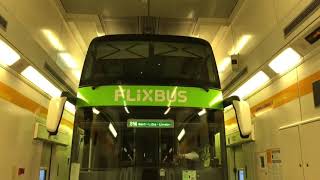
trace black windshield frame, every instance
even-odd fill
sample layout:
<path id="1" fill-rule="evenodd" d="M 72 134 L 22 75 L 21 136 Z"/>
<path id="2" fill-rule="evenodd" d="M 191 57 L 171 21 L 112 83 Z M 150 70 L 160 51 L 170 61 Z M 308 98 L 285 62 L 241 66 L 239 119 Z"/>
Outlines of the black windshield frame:
<path id="1" fill-rule="evenodd" d="M 212 51 L 211 46 L 208 42 L 202 39 L 197 38 L 180 36 L 162 35 L 140 35 L 132 34 L 130 35 L 111 35 L 100 37 L 95 38 L 91 43 L 89 47 L 84 65 L 84 70 L 93 64 L 89 60 L 92 56 L 91 52 L 95 51 L 96 45 L 103 42 L 130 41 L 142 41 L 172 43 L 188 43 L 203 46 L 211 50 L 208 53 L 210 64 L 211 67 L 207 69 L 208 73 L 211 73 L 214 79 L 213 81 L 205 81 L 189 79 L 180 79 L 176 78 L 170 79 L 160 79 L 156 81 L 151 78 L 149 79 L 145 78 L 142 80 L 135 78 L 127 78 L 124 80 L 119 78 L 109 79 L 104 78 L 99 80 L 93 79 L 88 79 L 84 78 L 84 72 L 82 74 L 79 87 L 91 86 L 112 85 L 122 84 L 129 85 L 151 85 L 178 86 L 199 87 L 207 89 L 210 88 L 221 89 L 219 77 L 216 65 L 214 56 Z"/>

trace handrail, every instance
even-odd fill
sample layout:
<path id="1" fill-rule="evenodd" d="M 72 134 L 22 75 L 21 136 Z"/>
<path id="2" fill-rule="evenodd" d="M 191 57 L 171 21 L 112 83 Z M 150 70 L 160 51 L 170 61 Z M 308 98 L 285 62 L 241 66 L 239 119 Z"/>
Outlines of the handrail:
<path id="1" fill-rule="evenodd" d="M 297 126 L 306 124 L 318 121 L 320 121 L 320 116 L 312 118 L 306 120 L 294 123 L 280 127 L 279 130 L 281 130 Z"/>

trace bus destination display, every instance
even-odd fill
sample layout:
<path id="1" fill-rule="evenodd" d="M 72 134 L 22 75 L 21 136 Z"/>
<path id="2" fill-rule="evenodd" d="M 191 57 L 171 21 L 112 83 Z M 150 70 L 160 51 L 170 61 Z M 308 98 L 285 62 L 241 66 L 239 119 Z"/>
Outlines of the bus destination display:
<path id="1" fill-rule="evenodd" d="M 130 128 L 174 128 L 174 121 L 169 119 L 129 119 L 127 122 L 127 127 Z"/>

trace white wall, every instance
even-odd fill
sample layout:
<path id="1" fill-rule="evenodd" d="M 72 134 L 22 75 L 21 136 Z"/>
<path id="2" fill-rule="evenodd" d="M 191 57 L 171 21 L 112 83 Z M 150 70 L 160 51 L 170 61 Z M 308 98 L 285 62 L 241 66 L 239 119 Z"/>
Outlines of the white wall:
<path id="1" fill-rule="evenodd" d="M 10 100 L 12 99 L 10 92 L 4 91 L 3 87 L 12 88 L 12 91 L 17 91 L 24 95 L 26 99 L 32 100 L 32 101 L 40 106 L 47 108 L 49 100 L 44 96 L 26 84 L 14 75 L 0 67 L 0 82 L 5 85 L 0 85 L 0 114 L 1 118 L 0 135 L 0 157 L 1 161 L 0 166 L 0 179 L 15 180 L 33 180 L 38 178 L 40 164 L 42 151 L 42 142 L 33 140 L 34 126 L 36 122 L 45 123 L 45 118 L 41 116 L 38 108 L 33 112 L 28 109 L 23 108 L 19 106 L 19 102 L 12 103 Z M 66 149 L 65 153 L 56 154 L 52 153 L 61 161 L 66 161 L 70 155 L 70 146 L 63 149 Z M 72 133 L 70 128 L 63 126 L 60 129 L 69 132 L 69 144 L 71 144 L 71 139 Z M 18 168 L 25 168 L 25 174 L 21 176 L 17 175 Z M 69 113 L 65 113 L 64 118 L 71 120 L 73 117 Z M 65 164 L 61 164 L 62 170 L 68 172 Z"/>
<path id="2" fill-rule="evenodd" d="M 33 136 L 34 126 L 36 122 L 45 123 L 45 114 L 42 113 L 48 108 L 49 98 L 27 84 L 19 74 L 13 72 L 6 67 L 0 66 L 0 113 L 2 124 L 0 127 L 0 179 L 13 180 L 33 180 L 38 179 L 41 157 L 43 146 L 42 142 L 32 140 Z M 57 59 L 57 51 L 48 41 L 41 31 L 43 29 L 48 29 L 55 33 L 68 52 L 81 62 L 82 58 L 84 54 L 77 44 L 67 26 L 55 1 L 53 0 L 30 0 L 26 1 L 10 0 L 0 0 L 0 13 L 8 22 L 8 26 L 7 30 L 0 29 L 0 38 L 11 45 L 20 55 L 24 59 L 37 68 L 42 73 L 59 86 L 60 85 L 46 74 L 43 68 L 44 61 L 50 61 L 55 62 Z M 70 146 L 66 147 L 54 146 L 52 154 L 56 161 L 52 163 L 52 167 L 61 166 L 61 176 L 53 178 L 58 180 L 68 172 L 67 163 L 70 153 Z M 64 125 L 59 129 L 68 133 L 68 142 L 71 144 L 72 131 L 69 127 Z M 65 112 L 63 118 L 72 121 L 74 116 Z M 18 168 L 25 168 L 25 174 L 21 176 L 17 176 Z M 76 90 L 77 81 L 65 80 Z M 17 91 L 20 99 L 15 99 L 13 92 Z M 22 103 L 30 104 L 36 107 L 31 109 Z M 74 76 L 71 71 L 67 73 L 71 78 Z"/>
<path id="3" fill-rule="evenodd" d="M 38 171 L 40 164 L 42 145 L 41 143 L 35 142 L 33 140 L 33 134 L 34 124 L 36 120 L 34 114 L 24 109 L 18 107 L 6 101 L 0 100 L 0 112 L 1 116 L 0 139 L 0 154 L 1 158 L 0 169 L 0 178 L 3 179 L 13 180 L 18 179 L 37 179 Z M 17 178 L 17 168 L 25 168 L 26 173 L 23 178 Z"/>
<path id="4" fill-rule="evenodd" d="M 237 47 L 237 45 L 243 35 L 248 35 L 251 37 L 239 52 L 239 60 L 241 66 L 248 66 L 248 73 L 242 78 L 244 80 L 259 68 L 264 63 L 269 60 L 282 48 L 295 37 L 297 33 L 307 26 L 310 21 L 304 23 L 293 33 L 288 37 L 284 37 L 283 31 L 284 27 L 300 13 L 312 0 L 268 0 L 261 0 L 257 1 L 253 0 L 245 0 L 241 5 L 238 13 L 233 18 L 225 33 L 224 37 L 220 42 L 213 46 L 213 50 L 219 66 L 227 56 L 232 55 L 232 49 Z M 221 80 L 224 81 L 231 72 L 231 66 L 229 66 L 224 73 L 221 73 Z M 242 83 L 240 81 L 236 83 Z M 314 19 L 315 17 L 309 18 Z"/>
<path id="5" fill-rule="evenodd" d="M 277 104 L 281 101 L 286 101 L 282 105 L 253 118 L 253 122 L 255 130 L 255 142 L 250 147 L 250 149 L 243 149 L 243 155 L 239 156 L 239 161 L 245 159 L 246 166 L 254 164 L 254 168 L 250 170 L 255 174 L 250 177 L 256 180 L 269 179 L 276 179 L 271 173 L 266 170 L 262 170 L 258 167 L 259 163 L 257 158 L 259 154 L 268 150 L 280 148 L 279 132 L 278 127 L 320 116 L 320 108 L 315 108 L 312 93 L 302 94 L 305 90 L 307 85 L 310 89 L 311 83 L 305 83 L 303 80 L 320 71 L 320 52 L 319 48 L 305 57 L 303 64 L 289 72 L 283 76 L 275 80 L 269 85 L 252 96 L 247 99 L 251 107 L 253 107 L 266 100 L 285 90 L 286 96 L 279 96 L 272 99 L 273 104 Z M 247 34 L 253 36 L 239 53 L 240 61 L 241 65 L 248 65 L 249 72 L 239 83 L 243 82 L 246 78 L 259 69 L 261 65 L 270 60 L 284 47 L 304 28 L 310 23 L 310 19 L 318 18 L 316 16 L 319 10 L 306 22 L 301 25 L 293 34 L 286 38 L 283 35 L 283 30 L 286 25 L 312 1 L 310 0 L 293 0 L 283 1 L 275 0 L 271 1 L 267 0 L 256 1 L 250 0 L 245 0 L 238 13 L 232 21 L 226 32 L 225 37 L 218 45 L 213 46 L 215 54 L 217 59 L 222 59 L 229 55 L 231 49 L 236 45 L 239 38 L 243 35 Z M 234 112 L 230 110 L 224 113 L 227 121 L 234 117 Z M 230 66 L 222 76 L 222 80 L 226 79 L 226 74 L 231 71 Z M 292 95 L 297 97 L 287 102 L 286 98 Z M 252 151 L 251 157 L 248 161 L 248 155 L 247 151 Z M 229 161 L 233 167 L 232 157 Z M 226 127 L 228 132 L 232 126 Z M 291 90 L 286 89 L 293 85 Z M 230 152 L 231 156 L 234 152 Z M 233 169 L 229 169 L 230 173 Z"/>
<path id="6" fill-rule="evenodd" d="M 311 87 L 312 81 L 307 83 L 301 81 L 313 75 L 318 74 L 316 79 L 320 81 L 320 52 L 319 52 L 304 59 L 305 62 L 282 77 L 276 80 L 271 84 L 247 99 L 251 107 L 252 107 L 271 97 L 280 92 L 289 92 L 284 90 L 293 84 L 297 87 L 296 91 L 291 92 L 297 95 L 297 98 L 287 102 L 280 106 L 273 109 L 253 118 L 255 133 L 255 141 L 254 146 L 251 147 L 255 153 L 251 155 L 256 162 L 254 162 L 256 165 L 254 169 L 258 180 L 265 178 L 272 179 L 272 175 L 260 170 L 257 166 L 257 153 L 268 151 L 267 150 L 280 148 L 279 132 L 279 128 L 283 126 L 317 117 L 320 117 L 320 108 L 315 108 L 314 104 L 313 95 L 312 93 L 302 94 L 303 90 L 307 86 Z M 225 113 L 225 117 L 230 118 L 234 116 L 234 114 L 231 110 Z M 272 103 L 276 104 L 279 99 L 274 99 Z M 285 99 L 285 96 L 281 97 Z M 250 164 L 251 162 L 245 162 Z"/>
<path id="7" fill-rule="evenodd" d="M 82 51 L 75 39 L 61 13 L 55 0 L 30 0 L 26 1 L 12 0 L 0 0 L 0 13 L 8 22 L 7 30 L 0 29 L 0 35 L 11 43 L 14 47 L 20 51 L 23 56 L 38 68 L 42 70 L 44 62 L 58 63 L 65 74 L 58 72 L 66 82 L 70 86 L 75 90 L 78 84 L 79 79 L 75 73 L 81 71 L 85 52 Z M 61 58 L 58 58 L 58 52 L 69 52 L 78 66 L 74 68 L 69 68 L 61 62 Z M 57 50 L 50 42 L 43 32 L 44 29 L 50 30 L 57 38 L 63 46 L 63 50 Z"/>

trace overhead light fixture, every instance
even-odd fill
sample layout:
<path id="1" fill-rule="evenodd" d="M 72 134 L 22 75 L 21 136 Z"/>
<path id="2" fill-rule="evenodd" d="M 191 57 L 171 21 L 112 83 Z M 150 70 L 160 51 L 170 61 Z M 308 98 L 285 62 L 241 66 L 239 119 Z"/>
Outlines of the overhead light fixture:
<path id="1" fill-rule="evenodd" d="M 207 113 L 206 109 L 202 109 L 199 113 L 198 111 L 198 116 L 202 116 Z"/>
<path id="2" fill-rule="evenodd" d="M 250 94 L 258 88 L 260 87 L 269 81 L 271 79 L 262 71 L 260 71 L 257 73 L 241 86 L 235 92 L 231 94 L 231 96 L 235 95 L 240 97 L 242 99 L 249 95 Z"/>
<path id="3" fill-rule="evenodd" d="M 68 53 L 66 52 L 63 52 L 59 53 L 60 58 L 63 60 L 64 64 L 66 64 L 68 67 L 69 68 L 73 69 L 77 67 L 77 64 L 73 57 Z"/>
<path id="4" fill-rule="evenodd" d="M 63 51 L 64 49 L 64 48 L 58 37 L 50 30 L 48 29 L 42 29 L 42 32 L 46 37 L 50 43 L 56 50 Z"/>
<path id="5" fill-rule="evenodd" d="M 235 47 L 232 51 L 231 54 L 239 54 L 242 49 L 244 48 L 251 38 L 253 36 L 249 35 L 245 35 L 241 36 L 241 37 L 237 43 Z"/>
<path id="6" fill-rule="evenodd" d="M 171 109 L 169 106 L 166 111 L 165 110 L 164 115 L 167 115 Z"/>
<path id="7" fill-rule="evenodd" d="M 179 142 L 184 136 L 185 134 L 185 129 L 183 128 L 179 134 L 177 138 Z"/>
<path id="8" fill-rule="evenodd" d="M 300 63 L 302 58 L 301 57 L 295 50 L 291 48 L 287 48 L 277 56 L 269 63 L 269 67 L 275 72 L 279 74 L 285 73 L 286 72 L 294 67 Z"/>
<path id="9" fill-rule="evenodd" d="M 52 97 L 57 97 L 61 95 L 62 91 L 60 90 L 49 81 L 41 74 L 34 68 L 32 66 L 28 66 L 26 69 L 21 72 L 22 77 L 23 76 L 46 93 Z"/>
<path id="10" fill-rule="evenodd" d="M 73 114 L 75 114 L 76 109 L 75 106 L 76 105 L 74 105 L 68 101 L 66 101 L 65 105 L 65 109 L 69 112 Z"/>
<path id="11" fill-rule="evenodd" d="M 92 108 L 93 113 L 97 115 L 100 114 L 100 111 L 95 108 Z"/>
<path id="12" fill-rule="evenodd" d="M 3 64 L 10 66 L 14 64 L 16 62 L 21 58 L 19 54 L 3 41 L 1 39 L 0 41 L 0 63 Z"/>
<path id="13" fill-rule="evenodd" d="M 115 138 L 117 137 L 117 133 L 113 125 L 111 124 L 113 123 L 109 123 L 109 127 L 108 127 L 110 131 Z"/>

